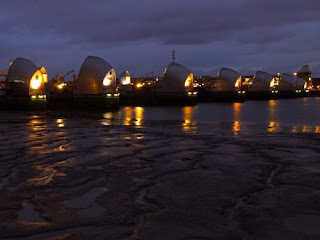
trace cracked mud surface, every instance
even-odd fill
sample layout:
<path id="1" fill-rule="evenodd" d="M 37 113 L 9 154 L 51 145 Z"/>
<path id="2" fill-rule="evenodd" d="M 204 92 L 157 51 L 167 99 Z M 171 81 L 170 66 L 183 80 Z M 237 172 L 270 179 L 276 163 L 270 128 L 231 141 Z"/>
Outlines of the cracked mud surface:
<path id="1" fill-rule="evenodd" d="M 78 119 L 57 119 L 41 117 L 30 117 L 17 120 L 12 118 L 0 121 L 0 239 L 184 239 L 320 239 L 320 158 L 319 135 L 312 133 L 269 132 L 260 130 L 240 133 L 229 130 L 217 130 L 208 125 L 192 125 L 177 123 L 164 124 L 160 122 L 149 124 L 110 125 L 102 120 Z"/>

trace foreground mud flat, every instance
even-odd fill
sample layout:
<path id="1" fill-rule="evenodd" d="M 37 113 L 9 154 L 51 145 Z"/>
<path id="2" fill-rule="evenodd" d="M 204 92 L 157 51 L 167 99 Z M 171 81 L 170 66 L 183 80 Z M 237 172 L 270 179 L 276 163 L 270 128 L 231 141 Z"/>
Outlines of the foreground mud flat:
<path id="1" fill-rule="evenodd" d="M 288 131 L 268 132 L 264 128 L 242 132 L 233 126 L 214 128 L 209 125 L 195 125 L 182 122 L 156 122 L 142 125 L 138 120 L 118 125 L 111 121 L 86 119 L 58 119 L 39 117 L 11 118 L 0 121 L 0 239 L 7 239 L 185 239 L 320 239 L 320 156 L 319 135 L 312 133 L 293 133 Z"/>

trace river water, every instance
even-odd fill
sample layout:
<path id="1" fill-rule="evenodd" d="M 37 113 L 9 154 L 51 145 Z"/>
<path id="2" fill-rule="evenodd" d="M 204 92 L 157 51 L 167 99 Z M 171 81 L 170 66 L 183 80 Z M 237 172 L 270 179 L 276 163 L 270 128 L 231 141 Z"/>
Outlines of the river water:
<path id="1" fill-rule="evenodd" d="M 259 129 L 266 130 L 270 132 L 288 131 L 293 132 L 311 132 L 320 133 L 320 98 L 299 98 L 295 99 L 283 99 L 264 101 L 247 101 L 243 103 L 216 103 L 198 104 L 197 106 L 171 107 L 164 106 L 130 107 L 121 107 L 118 112 L 106 113 L 102 116 L 106 125 L 119 123 L 127 125 L 132 125 L 154 124 L 158 123 L 163 124 L 179 124 L 183 126 L 211 126 L 217 130 L 224 130 L 229 129 L 234 132 L 251 131 Z"/>
<path id="2" fill-rule="evenodd" d="M 320 239 L 320 210 L 319 206 L 320 156 L 319 136 L 320 130 L 320 98 L 304 98 L 300 99 L 282 99 L 275 101 L 249 101 L 242 103 L 220 103 L 202 104 L 192 107 L 121 107 L 119 111 L 103 113 L 73 112 L 0 112 L 0 189 L 1 193 L 0 208 L 0 239 L 119 239 L 169 239 Z"/>
<path id="3" fill-rule="evenodd" d="M 65 124 L 73 124 L 81 120 L 87 120 L 93 123 L 97 123 L 101 122 L 102 125 L 114 125 L 151 126 L 155 127 L 172 125 L 172 127 L 177 127 L 177 130 L 197 132 L 213 131 L 237 133 L 256 132 L 254 131 L 308 133 L 320 133 L 320 98 L 311 98 L 283 99 L 264 101 L 247 101 L 243 103 L 202 103 L 195 106 L 146 106 L 142 107 L 126 106 L 122 106 L 119 110 L 114 112 L 98 113 L 87 112 L 79 113 L 62 113 L 54 112 L 42 113 L 0 112 L 0 120 L 2 124 L 9 124 L 18 121 L 27 121 L 32 125 L 40 119 L 50 122 L 53 120 L 62 126 Z"/>

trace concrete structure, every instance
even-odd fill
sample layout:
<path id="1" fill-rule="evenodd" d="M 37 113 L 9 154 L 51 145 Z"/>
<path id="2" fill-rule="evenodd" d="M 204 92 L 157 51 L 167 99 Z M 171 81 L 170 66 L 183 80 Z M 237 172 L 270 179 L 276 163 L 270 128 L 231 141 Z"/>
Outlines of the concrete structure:
<path id="1" fill-rule="evenodd" d="M 115 71 L 111 65 L 106 61 L 98 57 L 88 56 L 83 63 L 80 69 L 79 73 L 78 78 L 75 82 L 74 90 L 74 94 L 79 95 L 100 95 L 109 92 L 116 84 L 116 75 Z"/>
<path id="2" fill-rule="evenodd" d="M 238 72 L 232 69 L 228 68 L 222 68 L 217 75 L 217 79 L 215 83 L 215 86 L 214 91 L 236 91 L 241 90 L 242 80 L 242 78 Z"/>
<path id="3" fill-rule="evenodd" d="M 311 89 L 312 87 L 312 73 L 309 68 L 309 65 L 303 65 L 299 72 L 294 73 L 294 75 L 300 78 L 304 79 L 307 84 L 306 85 L 306 89 Z"/>
<path id="4" fill-rule="evenodd" d="M 44 84 L 48 82 L 47 72 L 44 67 L 38 68 L 35 64 L 28 60 L 23 58 L 17 58 L 12 63 L 7 74 L 6 82 L 9 82 L 12 86 L 11 94 L 14 96 L 35 96 L 44 95 Z"/>
<path id="5" fill-rule="evenodd" d="M 28 60 L 23 58 L 17 58 L 11 63 L 4 76 L 5 78 L 0 84 L 0 109 L 8 109 L 31 110 L 45 110 L 46 104 L 45 84 L 48 82 L 48 78 L 46 70 L 44 67 L 37 67 L 35 64 Z"/>
<path id="6" fill-rule="evenodd" d="M 119 85 L 127 85 L 131 84 L 131 77 L 129 72 L 127 71 L 122 72 L 119 76 L 119 80 L 118 81 Z"/>
<path id="7" fill-rule="evenodd" d="M 270 74 L 266 72 L 261 71 L 257 71 L 255 75 L 253 77 L 251 82 L 249 81 L 251 83 L 248 87 L 247 90 L 247 97 L 250 98 L 257 98 L 274 99 L 277 97 L 278 89 L 278 83 L 277 78 Z"/>
<path id="8" fill-rule="evenodd" d="M 278 87 L 279 93 L 279 97 L 299 97 L 304 96 L 307 84 L 304 79 L 298 77 L 294 75 L 283 73 Z"/>
<path id="9" fill-rule="evenodd" d="M 179 101 L 177 102 L 183 101 L 180 103 L 187 103 L 194 102 L 196 97 L 197 93 L 193 91 L 193 73 L 189 69 L 182 65 L 174 62 L 171 62 L 167 68 L 166 73 L 165 71 L 164 77 L 157 87 L 157 94 L 161 101 L 169 101 L 175 99 Z"/>
<path id="10" fill-rule="evenodd" d="M 167 93 L 172 94 L 172 93 L 180 95 L 183 94 L 183 95 L 191 91 L 192 91 L 193 79 L 193 74 L 189 69 L 184 66 L 180 64 L 175 63 L 171 62 L 168 66 L 163 79 L 160 83 L 158 87 L 158 92 L 162 94 L 163 93 Z"/>
<path id="11" fill-rule="evenodd" d="M 236 71 L 232 69 L 228 68 L 222 68 L 217 75 L 216 79 L 212 80 L 211 85 L 204 88 L 197 88 L 197 91 L 199 91 L 198 97 L 201 102 L 226 101 L 244 101 L 245 97 L 245 92 L 242 88 L 242 78 L 240 74 Z"/>
<path id="12" fill-rule="evenodd" d="M 101 58 L 92 56 L 88 56 L 83 63 L 80 69 L 78 77 L 74 84 L 74 91 L 73 89 L 75 106 L 81 108 L 87 108 L 92 109 L 108 107 L 118 106 L 119 102 L 119 95 L 116 88 L 116 74 L 114 69 L 108 62 Z"/>

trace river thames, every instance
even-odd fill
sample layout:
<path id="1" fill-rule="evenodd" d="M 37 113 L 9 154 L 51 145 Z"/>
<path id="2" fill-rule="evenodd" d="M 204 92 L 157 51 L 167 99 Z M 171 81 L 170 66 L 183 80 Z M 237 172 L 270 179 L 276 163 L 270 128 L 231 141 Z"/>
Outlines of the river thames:
<path id="1" fill-rule="evenodd" d="M 282 131 L 301 132 L 320 132 L 320 98 L 301 98 L 299 99 L 285 99 L 265 101 L 247 101 L 243 103 L 216 103 L 200 104 L 196 106 L 174 107 L 122 107 L 119 112 L 111 113 L 107 113 L 102 116 L 105 120 L 105 124 L 136 124 L 134 125 L 159 123 L 166 124 L 175 124 L 185 126 L 194 126 L 194 129 L 201 126 L 207 125 L 218 131 L 226 131 L 230 130 L 235 132 L 263 130 L 264 129 L 270 132 Z"/>
<path id="2" fill-rule="evenodd" d="M 320 142 L 320 98 L 299 99 L 283 99 L 275 101 L 248 101 L 244 103 L 222 103 L 202 104 L 192 107 L 121 107 L 119 111 L 106 113 L 54 113 L 0 112 L 0 239 L 149 239 L 291 239 L 320 239 Z"/>

